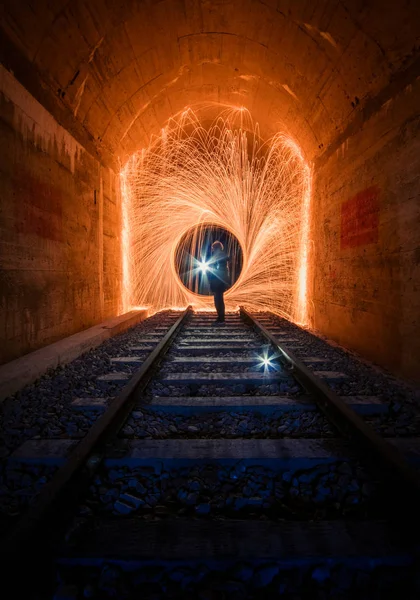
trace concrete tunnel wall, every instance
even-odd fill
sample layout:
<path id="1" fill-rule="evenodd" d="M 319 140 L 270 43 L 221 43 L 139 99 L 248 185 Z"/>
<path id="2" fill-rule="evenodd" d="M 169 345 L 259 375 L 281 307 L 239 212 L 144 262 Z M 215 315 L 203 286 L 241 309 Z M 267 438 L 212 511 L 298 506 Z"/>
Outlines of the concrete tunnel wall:
<path id="1" fill-rule="evenodd" d="M 419 268 L 419 159 L 420 51 L 419 47 L 420 5 L 409 2 L 311 0 L 225 0 L 165 0 L 106 3 L 102 0 L 29 4 L 21 0 L 5 0 L 1 17 L 1 60 L 17 80 L 12 86 L 10 73 L 2 75 L 1 125 L 3 142 L 2 179 L 2 317 L 2 362 L 97 322 L 120 311 L 119 202 L 117 176 L 121 164 L 163 127 L 171 115 L 200 101 L 246 107 L 260 124 L 263 138 L 283 130 L 298 142 L 313 170 L 309 298 L 310 326 L 400 374 L 420 379 Z M 9 99 L 11 87 L 20 85 L 28 90 L 23 106 L 19 94 Z M 31 129 L 19 115 L 31 104 L 30 117 L 39 124 Z M 65 149 L 78 147 L 73 156 Z"/>
<path id="2" fill-rule="evenodd" d="M 312 221 L 313 229 L 313 273 L 310 308 L 310 324 L 317 330 L 374 361 L 388 367 L 393 371 L 420 380 L 420 114 L 420 77 L 410 85 L 404 80 L 395 95 L 380 100 L 373 114 L 367 116 L 336 150 L 315 163 L 314 191 Z"/>
<path id="3" fill-rule="evenodd" d="M 120 202 L 118 182 L 114 172 L 104 167 L 75 140 L 16 80 L 10 73 L 0 66 L 0 171 L 1 193 L 0 234 L 1 269 L 0 274 L 1 302 L 0 325 L 0 362 L 4 363 L 30 351 L 77 332 L 116 314 L 120 308 L 121 265 L 120 252 Z"/>

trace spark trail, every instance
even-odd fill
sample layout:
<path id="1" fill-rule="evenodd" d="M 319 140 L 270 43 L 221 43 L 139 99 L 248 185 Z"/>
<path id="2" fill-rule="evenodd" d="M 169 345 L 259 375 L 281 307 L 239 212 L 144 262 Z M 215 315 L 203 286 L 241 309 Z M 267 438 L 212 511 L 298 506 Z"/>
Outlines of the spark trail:
<path id="1" fill-rule="evenodd" d="M 207 127 L 202 124 L 199 113 L 188 110 L 171 119 L 159 137 L 155 137 L 147 148 L 131 157 L 121 172 L 124 229 L 123 238 L 124 303 L 127 310 L 134 305 L 150 306 L 154 309 L 185 306 L 190 303 L 199 309 L 213 308 L 212 298 L 195 294 L 183 286 L 178 276 L 175 260 L 177 246 L 185 233 L 194 226 L 206 223 L 226 228 L 235 235 L 243 249 L 243 267 L 239 279 L 225 295 L 227 309 L 233 309 L 242 304 L 253 310 L 269 310 L 300 323 L 306 323 L 307 284 L 310 187 L 311 179 L 310 170 L 295 142 L 281 132 L 265 143 L 260 140 L 258 125 L 253 123 L 249 113 L 236 109 L 229 109 Z"/>

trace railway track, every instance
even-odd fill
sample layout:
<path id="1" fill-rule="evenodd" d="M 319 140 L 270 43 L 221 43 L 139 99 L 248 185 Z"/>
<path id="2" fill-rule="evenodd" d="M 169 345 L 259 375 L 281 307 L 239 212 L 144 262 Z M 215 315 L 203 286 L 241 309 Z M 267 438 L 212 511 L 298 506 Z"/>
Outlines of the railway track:
<path id="1" fill-rule="evenodd" d="M 300 360 L 293 351 L 300 345 L 271 315 L 255 316 L 245 310 L 227 315 L 225 325 L 213 326 L 214 315 L 188 311 L 168 314 L 154 330 L 129 345 L 125 354 L 111 358 L 112 369 L 97 378 L 107 394 L 74 399 L 71 405 L 75 414 L 90 415 L 90 428 L 81 440 L 74 438 L 28 440 L 15 450 L 9 460 L 28 469 L 46 470 L 45 483 L 34 502 L 6 534 L 2 561 L 11 563 L 25 559 L 32 567 L 31 577 L 21 583 L 30 587 L 30 598 L 131 598 L 141 591 L 144 598 L 278 598 L 316 598 L 393 597 L 397 590 L 412 598 L 418 595 L 416 517 L 420 491 L 416 462 L 420 446 L 417 438 L 382 438 L 366 422 L 388 409 L 378 398 L 370 396 L 337 396 L 330 387 L 347 376 L 328 367 L 323 357 L 306 355 Z M 109 387 L 120 392 L 109 402 Z"/>

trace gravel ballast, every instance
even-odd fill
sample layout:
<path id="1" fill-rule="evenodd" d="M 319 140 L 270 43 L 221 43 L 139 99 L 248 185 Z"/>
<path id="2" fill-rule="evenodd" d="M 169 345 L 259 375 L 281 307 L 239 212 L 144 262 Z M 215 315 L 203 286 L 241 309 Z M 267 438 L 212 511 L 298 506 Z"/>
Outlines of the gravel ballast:
<path id="1" fill-rule="evenodd" d="M 54 600 L 77 600 L 81 598 L 100 598 L 105 600 L 113 598 L 124 600 L 139 598 L 146 600 L 274 600 L 281 598 L 288 600 L 362 600 L 405 598 L 403 600 L 417 600 L 420 590 L 420 581 L 413 566 L 399 566 L 379 565 L 374 562 L 368 567 L 357 564 L 349 565 L 338 559 L 331 559 L 328 567 L 311 563 L 298 566 L 290 566 L 274 561 L 235 561 L 224 569 L 213 564 L 180 562 L 171 566 L 157 563 L 135 567 L 131 565 L 123 566 L 113 562 L 106 562 L 81 568 L 63 565 L 59 568 L 59 581 Z"/>
<path id="2" fill-rule="evenodd" d="M 90 488 L 90 493 L 85 504 L 91 511 L 119 516 L 136 515 L 146 517 L 157 517 L 193 515 L 197 517 L 221 516 L 242 518 L 252 515 L 265 515 L 275 519 L 289 518 L 298 519 L 308 519 L 333 518 L 366 515 L 368 505 L 376 495 L 377 486 L 358 462 L 337 461 L 330 464 L 322 464 L 305 470 L 276 472 L 266 467 L 239 463 L 232 467 L 208 464 L 170 469 L 155 473 L 152 467 L 133 467 L 125 466 L 101 469 Z M 379 514 L 377 501 L 374 514 Z"/>
<path id="3" fill-rule="evenodd" d="M 230 412 L 220 412 L 186 416 L 180 414 L 176 415 L 164 410 L 155 410 L 148 412 L 147 408 L 143 408 L 130 416 L 119 437 L 147 439 L 186 438 L 206 437 L 213 438 L 244 438 L 315 437 L 332 437 L 337 434 L 323 415 L 313 411 L 302 412 L 298 411 L 283 412 L 279 411 L 266 415 L 254 411 Z"/>
<path id="4" fill-rule="evenodd" d="M 70 403 L 77 398 L 96 398 L 105 397 L 109 402 L 121 390 L 124 384 L 104 384 L 97 381 L 99 376 L 117 370 L 111 359 L 120 356 L 139 355 L 138 351 L 130 350 L 146 335 L 154 332 L 155 327 L 176 321 L 176 313 L 166 311 L 157 314 L 135 326 L 129 330 L 108 340 L 65 366 L 60 366 L 48 372 L 33 384 L 26 387 L 0 404 L 0 530 L 4 530 L 17 519 L 30 503 L 34 501 L 39 491 L 51 477 L 57 467 L 13 463 L 9 464 L 8 457 L 28 439 L 79 439 L 83 437 L 102 412 L 97 410 L 85 411 L 74 410 Z M 124 365 L 123 370 L 132 374 L 139 365 Z M 166 330 L 161 330 L 158 335 L 163 336 Z M 147 353 L 143 353 L 141 357 L 146 358 Z"/>
<path id="5" fill-rule="evenodd" d="M 270 320 L 268 325 L 265 321 L 264 325 L 269 331 L 281 329 L 288 337 L 298 339 L 298 344 L 283 344 L 286 348 L 290 347 L 294 355 L 303 361 L 308 357 L 317 357 L 326 361 L 316 365 L 316 369 L 328 368 L 328 370 L 341 372 L 347 375 L 346 380 L 329 382 L 328 386 L 341 396 L 376 396 L 389 406 L 389 413 L 376 417 L 365 417 L 372 426 L 381 434 L 385 436 L 405 436 L 420 435 L 420 387 L 395 376 L 385 370 L 338 345 L 271 313 L 253 313 L 257 319 L 262 318 Z M 281 336 L 277 337 L 281 345 Z"/>
<path id="6" fill-rule="evenodd" d="M 105 385 L 97 381 L 98 377 L 117 370 L 111 359 L 119 356 L 138 355 L 140 351 L 134 351 L 130 348 L 136 345 L 136 341 L 153 332 L 155 327 L 169 320 L 175 322 L 174 314 L 166 311 L 157 314 L 129 330 L 108 340 L 96 348 L 91 350 L 65 366 L 61 366 L 49 372 L 34 383 L 17 393 L 0 404 L 0 457 L 5 458 L 26 440 L 33 438 L 70 437 L 83 435 L 97 415 L 93 413 L 89 416 L 76 413 L 70 405 L 74 399 L 82 397 L 105 397 L 111 399 L 121 390 L 123 384 L 109 383 Z M 120 370 L 131 373 L 138 369 L 138 365 L 124 365 Z M 142 353 L 142 359 L 146 358 L 149 352 Z M 165 335 L 163 330 L 160 335 Z"/>

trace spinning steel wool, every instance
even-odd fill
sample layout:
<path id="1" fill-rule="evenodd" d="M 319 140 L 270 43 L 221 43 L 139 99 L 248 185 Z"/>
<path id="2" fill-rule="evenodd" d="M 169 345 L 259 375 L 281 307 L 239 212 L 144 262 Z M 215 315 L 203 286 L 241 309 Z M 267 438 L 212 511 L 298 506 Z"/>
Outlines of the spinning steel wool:
<path id="1" fill-rule="evenodd" d="M 212 308 L 212 298 L 194 293 L 182 284 L 176 260 L 178 244 L 192 227 L 207 224 L 224 228 L 237 237 L 243 251 L 243 266 L 239 277 L 225 295 L 227 309 L 234 309 L 239 305 L 246 305 L 252 310 L 270 310 L 300 323 L 306 322 L 310 181 L 310 171 L 297 145 L 286 135 L 278 134 L 264 144 L 259 137 L 259 128 L 244 109 L 228 109 L 207 128 L 198 114 L 189 109 L 171 120 L 160 136 L 153 139 L 148 147 L 130 158 L 121 173 L 123 202 L 124 309 L 137 305 L 147 305 L 155 310 L 191 304 L 198 309 Z M 197 268 L 197 257 L 191 257 L 191 269 Z"/>

